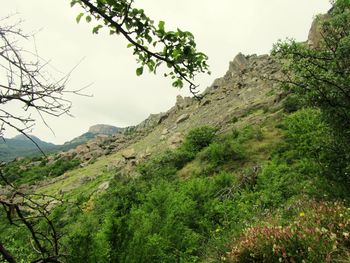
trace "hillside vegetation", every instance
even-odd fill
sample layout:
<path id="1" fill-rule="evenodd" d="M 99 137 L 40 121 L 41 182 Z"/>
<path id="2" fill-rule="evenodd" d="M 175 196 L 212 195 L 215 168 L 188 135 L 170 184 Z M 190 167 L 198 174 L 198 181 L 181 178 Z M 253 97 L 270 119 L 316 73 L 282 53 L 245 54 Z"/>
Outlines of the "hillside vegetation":
<path id="1" fill-rule="evenodd" d="M 318 43 L 319 53 L 307 43 L 284 42 L 276 45 L 272 56 L 245 56 L 239 53 L 232 62 L 225 76 L 217 80 L 205 91 L 203 100 L 178 97 L 176 105 L 167 112 L 153 115 L 139 125 L 118 136 L 110 137 L 99 144 L 115 146 L 104 155 L 92 155 L 86 161 L 77 150 L 72 154 L 57 154 L 48 161 L 44 158 L 28 159 L 8 164 L 3 170 L 13 185 L 30 195 L 38 202 L 48 202 L 46 209 L 60 236 L 57 249 L 48 237 L 54 234 L 41 218 L 35 218 L 35 211 L 25 210 L 33 226 L 43 233 L 42 243 L 47 249 L 47 254 L 57 253 L 62 262 L 123 262 L 127 263 L 170 262 L 350 262 L 350 206 L 348 125 L 339 125 L 346 115 L 343 111 L 330 119 L 334 102 L 339 109 L 348 105 L 348 88 L 343 95 L 323 83 L 327 80 L 346 88 L 348 71 L 339 71 L 350 66 L 342 58 L 349 53 L 350 7 L 348 1 L 337 1 L 332 11 L 313 25 L 329 29 L 346 23 L 344 40 L 335 42 L 340 51 L 326 52 L 329 44 Z M 23 224 L 15 225 L 0 223 L 1 241 L 20 262 L 34 262 L 39 256 L 29 241 L 32 235 Z M 0 188 L 0 197 L 7 198 L 13 195 L 13 189 L 8 186 Z M 326 56 L 328 63 L 314 62 L 315 54 Z M 0 212 L 1 222 L 7 222 L 8 213 Z M 18 198 L 17 202 L 24 206 L 26 201 Z M 323 92 L 330 92 L 332 96 L 322 97 Z M 94 150 L 88 144 L 79 147 Z M 319 35 L 312 35 L 313 45 Z M 286 82 L 286 70 L 290 75 Z M 299 83 L 307 86 L 303 90 Z M 305 55 L 302 59 L 296 55 Z"/>

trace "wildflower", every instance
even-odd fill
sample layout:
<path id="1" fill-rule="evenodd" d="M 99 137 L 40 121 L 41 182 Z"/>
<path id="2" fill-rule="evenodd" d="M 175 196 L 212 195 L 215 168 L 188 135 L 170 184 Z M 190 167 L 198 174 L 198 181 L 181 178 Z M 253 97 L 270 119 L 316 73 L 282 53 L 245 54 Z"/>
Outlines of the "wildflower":
<path id="1" fill-rule="evenodd" d="M 343 236 L 346 238 L 350 237 L 349 236 L 349 233 L 347 232 L 343 232 Z"/>
<path id="2" fill-rule="evenodd" d="M 305 213 L 304 212 L 300 212 L 299 216 L 302 217 L 306 216 L 305 215 Z"/>

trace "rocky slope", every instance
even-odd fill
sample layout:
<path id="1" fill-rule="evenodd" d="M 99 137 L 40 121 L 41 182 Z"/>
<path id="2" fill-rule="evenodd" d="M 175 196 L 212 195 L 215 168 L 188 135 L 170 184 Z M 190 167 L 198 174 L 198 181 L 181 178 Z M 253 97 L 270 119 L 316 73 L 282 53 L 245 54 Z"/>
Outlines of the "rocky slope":
<path id="1" fill-rule="evenodd" d="M 281 106 L 280 102 L 284 96 L 275 83 L 271 79 L 277 78 L 281 74 L 279 65 L 268 55 L 248 55 L 239 54 L 230 62 L 228 72 L 221 78 L 216 79 L 211 86 L 206 89 L 203 99 L 199 101 L 193 98 L 178 96 L 176 104 L 166 112 L 151 115 L 144 121 L 138 125 L 126 129 L 124 133 L 120 133 L 110 136 L 100 135 L 73 149 L 50 156 L 50 163 L 61 159 L 68 160 L 80 159 L 82 168 L 74 170 L 54 179 L 41 182 L 36 191 L 49 193 L 68 192 L 93 184 L 95 188 L 100 186 L 104 188 L 108 185 L 108 174 L 117 171 L 133 176 L 138 176 L 134 169 L 135 165 L 153 154 L 169 148 L 176 148 L 183 140 L 186 133 L 191 129 L 205 125 L 216 127 L 221 134 L 233 128 L 238 128 L 248 125 L 258 125 L 275 116 Z"/>
<path id="2" fill-rule="evenodd" d="M 277 117 L 280 113 L 282 107 L 281 102 L 285 96 L 274 79 L 280 78 L 282 73 L 280 65 L 269 55 L 244 55 L 240 53 L 229 63 L 228 70 L 224 76 L 215 80 L 212 85 L 203 92 L 203 99 L 199 101 L 193 98 L 178 96 L 175 105 L 167 111 L 156 114 L 151 114 L 146 120 L 135 126 L 125 128 L 122 132 L 110 136 L 94 134 L 93 138 L 72 149 L 49 156 L 49 163 L 55 162 L 59 160 L 80 160 L 81 168 L 70 171 L 56 178 L 43 181 L 29 188 L 38 192 L 53 194 L 70 192 L 72 196 L 80 192 L 82 188 L 92 193 L 100 189 L 107 189 L 109 178 L 116 172 L 130 176 L 138 176 L 134 168 L 140 162 L 159 152 L 176 147 L 182 142 L 185 135 L 191 129 L 205 125 L 216 127 L 219 133 L 224 133 L 233 129 L 239 129 L 248 125 L 258 126 Z M 310 30 L 307 43 L 313 46 L 319 37 L 318 22 L 314 21 Z M 110 132 L 113 128 L 99 125 L 91 128 L 92 132 L 104 130 Z M 275 141 L 277 134 L 271 133 L 271 141 Z"/>
<path id="3" fill-rule="evenodd" d="M 30 136 L 37 145 L 47 154 L 55 152 L 64 151 L 68 151 L 97 137 L 110 136 L 119 133 L 123 132 L 126 128 L 121 128 L 109 125 L 102 124 L 98 124 L 90 127 L 87 132 L 67 142 L 62 145 L 57 145 L 40 140 L 37 136 Z M 0 161 L 8 162 L 14 160 L 15 158 L 19 158 L 27 156 L 32 156 L 40 154 L 40 150 L 38 148 L 33 142 L 23 135 L 18 135 L 13 138 L 5 139 L 0 142 Z"/>

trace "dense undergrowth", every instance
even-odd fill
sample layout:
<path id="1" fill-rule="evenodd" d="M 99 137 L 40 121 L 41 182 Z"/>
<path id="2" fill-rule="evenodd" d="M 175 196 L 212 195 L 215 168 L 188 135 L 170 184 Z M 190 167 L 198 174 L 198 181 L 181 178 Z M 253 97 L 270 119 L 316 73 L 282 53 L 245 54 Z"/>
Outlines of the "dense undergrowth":
<path id="1" fill-rule="evenodd" d="M 79 166 L 80 162 L 79 160 L 58 160 L 48 164 L 46 157 L 36 156 L 38 157 L 25 158 L 11 162 L 5 165 L 2 171 L 6 176 L 6 178 L 10 183 L 14 183 L 18 185 L 29 184 L 34 184 L 41 180 L 56 177 L 61 175 L 67 171 L 75 168 Z"/>
<path id="2" fill-rule="evenodd" d="M 208 127 L 197 128 L 189 132 L 183 144 L 177 150 L 168 150 L 151 158 L 138 166 L 139 177 L 131 177 L 116 173 L 107 192 L 93 198 L 83 195 L 73 204 L 69 203 L 56 207 L 51 215 L 62 233 L 61 245 L 67 256 L 64 261 L 71 262 L 244 262 L 321 262 L 330 262 L 334 259 L 348 259 L 350 214 L 347 208 L 348 198 L 348 188 L 346 172 L 338 162 L 334 165 L 337 154 L 331 130 L 323 121 L 320 113 L 317 109 L 305 108 L 284 116 L 282 121 L 267 121 L 260 127 L 250 126 L 240 130 L 234 129 L 229 133 L 217 135 L 215 129 Z M 2 237 L 16 253 L 21 255 L 25 263 L 30 261 L 32 251 L 20 228 L 1 229 Z M 281 138 L 275 138 L 279 143 L 263 143 L 273 130 L 281 130 Z M 264 151 L 264 159 L 260 156 L 259 151 Z"/>
<path id="3" fill-rule="evenodd" d="M 342 171 L 334 169 L 331 162 L 335 153 L 328 148 L 333 145 L 331 131 L 323 121 L 319 111 L 314 109 L 302 109 L 284 118 L 280 126 L 282 130 L 283 138 L 277 146 L 269 145 L 270 155 L 264 160 L 257 159 L 252 146 L 264 140 L 264 133 L 262 127 L 248 127 L 240 131 L 234 130 L 228 134 L 216 136 L 212 128 L 204 127 L 192 130 L 181 147 L 176 150 L 168 151 L 154 157 L 139 166 L 140 177 L 134 178 L 126 178 L 117 175 L 109 192 L 94 201 L 94 209 L 80 217 L 76 223 L 69 226 L 70 235 L 65 238 L 72 256 L 68 262 L 197 262 L 201 261 L 216 262 L 224 261 L 253 262 L 270 262 L 282 260 L 286 262 L 299 262 L 304 259 L 310 262 L 325 261 L 334 256 L 345 256 L 348 244 L 347 239 L 349 214 L 344 204 L 333 204 L 331 200 L 346 200 L 348 191 L 344 181 L 338 180 L 333 172 L 339 175 Z M 278 243 L 274 244 L 268 231 L 261 230 L 258 238 L 250 240 L 254 249 L 246 248 L 244 237 L 250 236 L 249 229 L 261 229 L 267 225 L 271 227 L 282 227 L 282 231 L 296 228 L 304 237 L 287 236 L 283 237 L 277 233 Z M 318 235 L 306 232 L 312 227 L 321 231 Z M 300 214 L 305 215 L 302 222 L 294 221 Z M 318 245 L 324 240 L 331 242 L 330 245 Z M 276 254 L 272 249 L 275 245 L 280 247 Z M 330 227 L 329 223 L 337 225 L 336 229 Z M 316 203 L 320 209 L 312 210 Z M 328 222 L 323 222 L 320 218 L 328 218 Z M 269 255 L 269 246 L 265 243 L 269 243 L 272 247 Z M 310 249 L 315 252 L 300 252 Z M 335 248 L 334 234 L 337 235 Z"/>

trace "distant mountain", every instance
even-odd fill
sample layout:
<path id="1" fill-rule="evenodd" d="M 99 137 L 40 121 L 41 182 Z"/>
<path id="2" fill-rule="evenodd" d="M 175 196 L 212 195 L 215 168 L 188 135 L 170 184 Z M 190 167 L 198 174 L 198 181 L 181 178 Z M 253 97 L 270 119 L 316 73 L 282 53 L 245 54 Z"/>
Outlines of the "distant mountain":
<path id="1" fill-rule="evenodd" d="M 125 128 L 121 128 L 109 125 L 101 124 L 96 124 L 98 125 L 91 126 L 87 132 L 67 142 L 62 145 L 57 145 L 40 140 L 38 137 L 31 135 L 30 137 L 45 153 L 49 153 L 61 151 L 67 151 L 76 147 L 100 135 L 104 135 L 109 136 L 114 134 L 119 133 L 125 130 Z M 31 156 L 35 155 L 40 154 L 40 151 L 36 145 L 24 135 L 18 135 L 12 138 L 0 140 L 0 161 L 4 161 L 7 162 L 19 157 Z"/>
<path id="2" fill-rule="evenodd" d="M 10 161 L 20 156 L 28 156 L 38 154 L 40 151 L 36 145 L 29 139 L 23 135 L 18 135 L 13 138 L 0 140 L 0 161 Z M 45 152 L 49 152 L 57 148 L 57 145 L 40 140 L 38 137 L 30 135 L 30 138 Z"/>
<path id="3" fill-rule="evenodd" d="M 109 125 L 102 124 L 98 124 L 90 127 L 88 132 L 94 134 L 111 135 L 118 133 L 124 130 L 124 128 L 121 128 Z"/>

